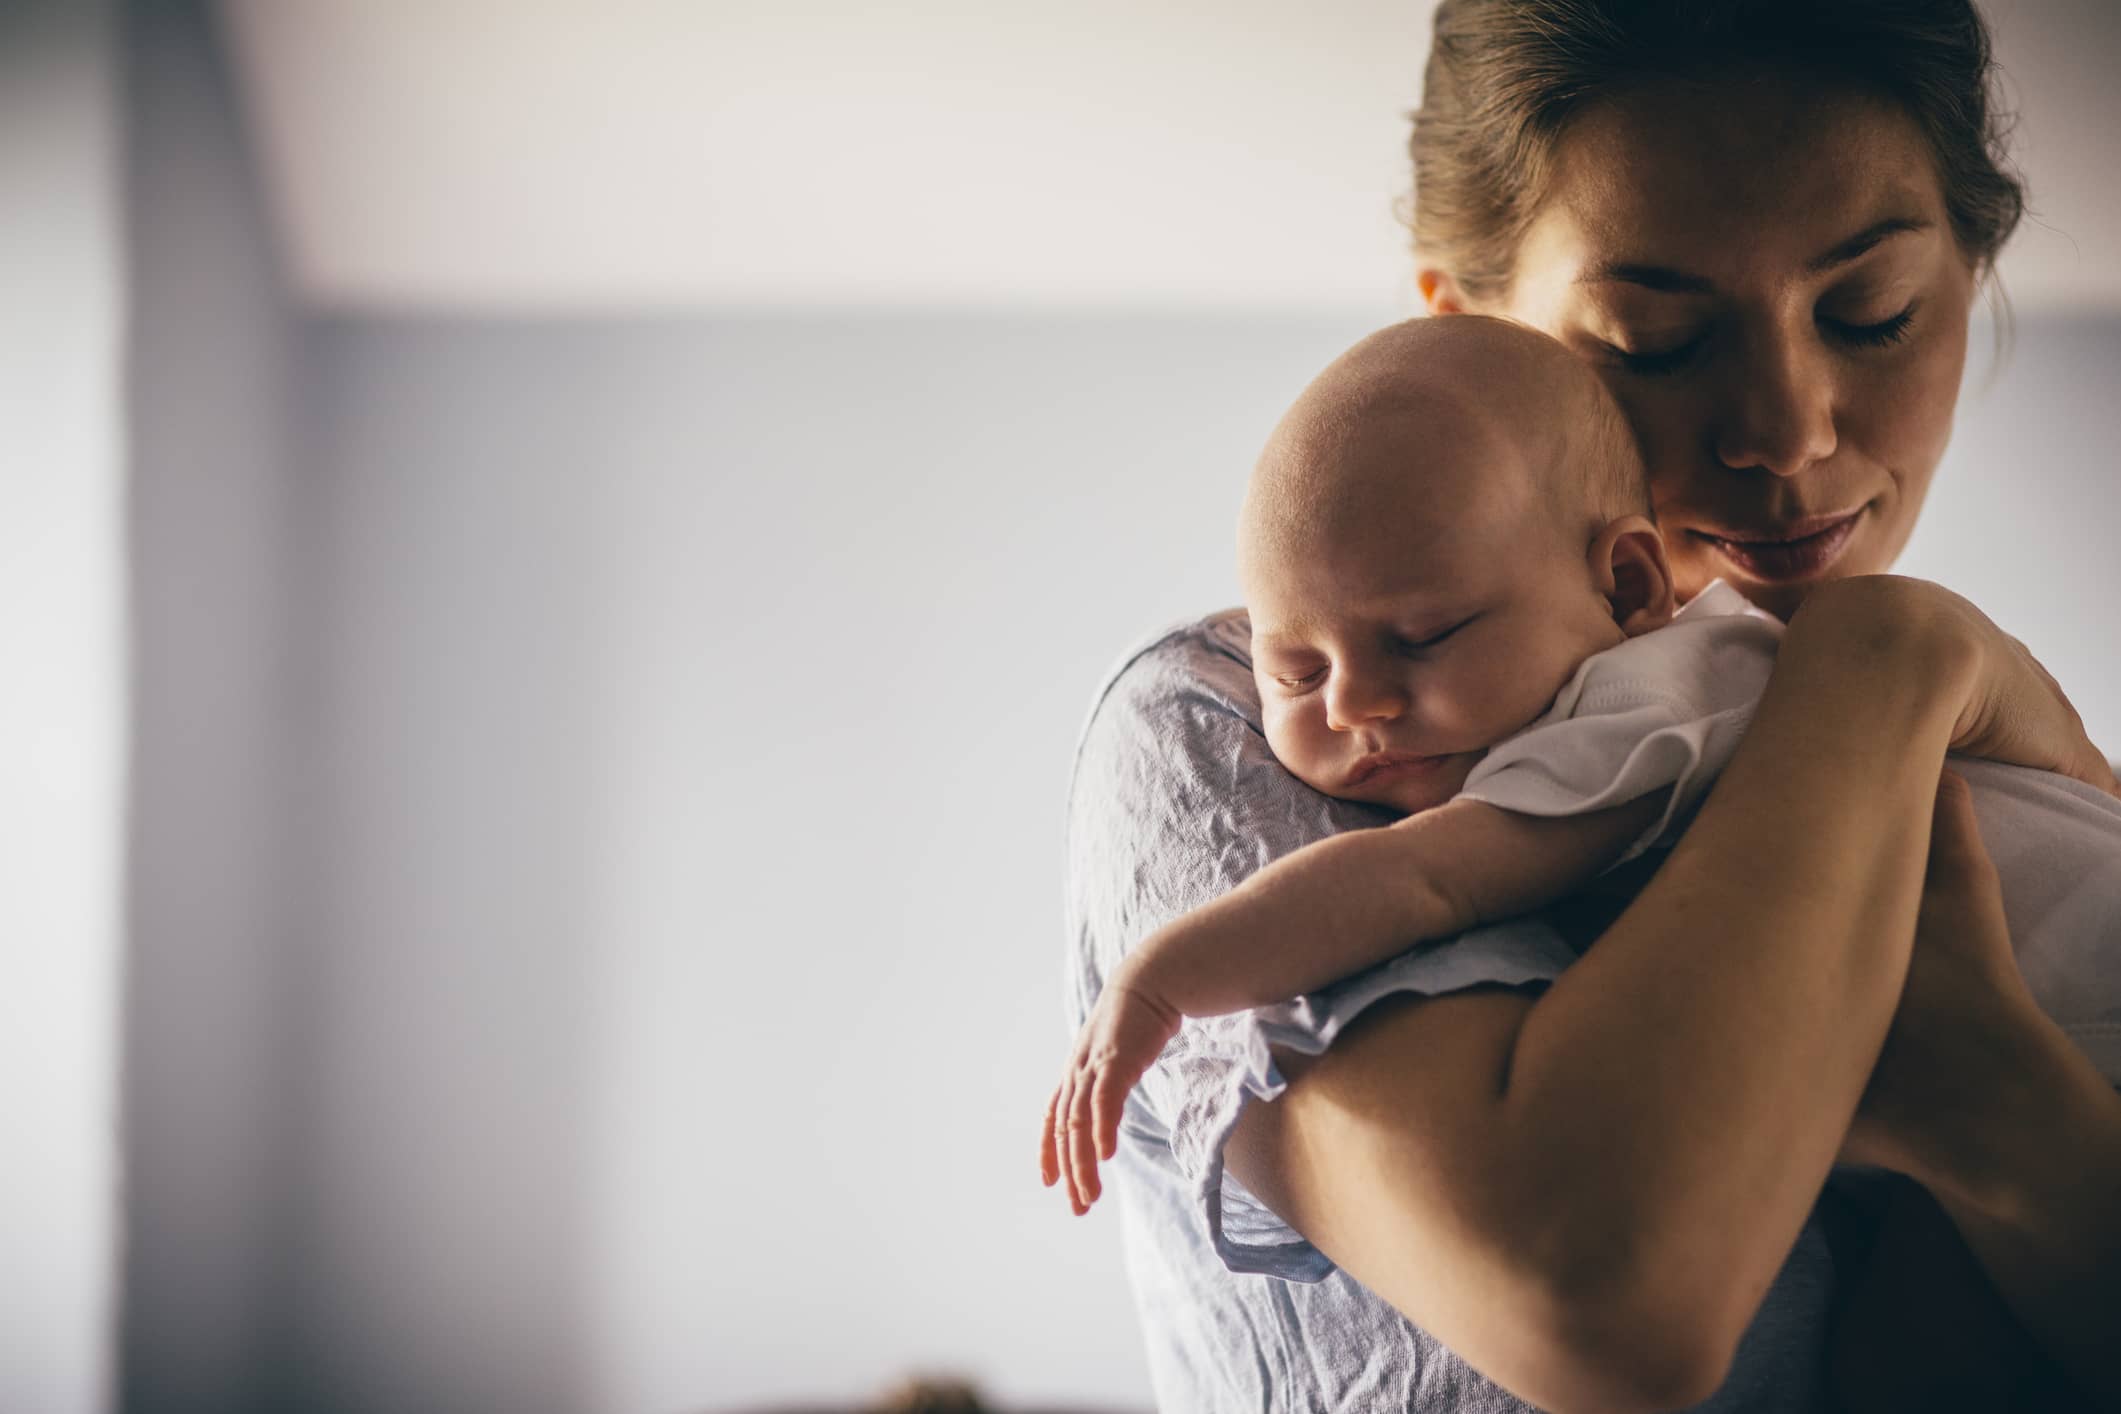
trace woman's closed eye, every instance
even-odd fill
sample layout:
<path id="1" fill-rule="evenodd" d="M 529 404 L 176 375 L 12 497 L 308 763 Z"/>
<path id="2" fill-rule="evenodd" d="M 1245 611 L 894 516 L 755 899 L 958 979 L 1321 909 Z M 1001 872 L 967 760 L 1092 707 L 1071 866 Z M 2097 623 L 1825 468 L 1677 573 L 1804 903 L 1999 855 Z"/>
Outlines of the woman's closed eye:
<path id="1" fill-rule="evenodd" d="M 1686 366 L 1707 343 L 1710 331 L 1706 330 L 1670 347 L 1655 351 L 1624 348 L 1618 345 L 1609 345 L 1624 367 L 1632 372 L 1653 376 L 1674 372 Z"/>
<path id="2" fill-rule="evenodd" d="M 1821 323 L 1836 337 L 1848 343 L 1863 347 L 1880 347 L 1899 342 L 1905 337 L 1914 317 L 1917 302 L 1912 301 L 1898 313 L 1884 320 L 1869 324 L 1849 323 L 1821 316 Z"/>
<path id="3" fill-rule="evenodd" d="M 1816 321 L 1828 337 L 1847 346 L 1859 348 L 1878 348 L 1898 343 L 1906 337 L 1919 302 L 1911 301 L 1907 306 L 1887 319 L 1871 323 L 1852 323 L 1821 314 Z M 1652 376 L 1678 372 L 1691 363 L 1706 347 L 1714 330 L 1705 328 L 1690 338 L 1662 349 L 1646 350 L 1609 345 L 1623 366 L 1632 372 Z"/>

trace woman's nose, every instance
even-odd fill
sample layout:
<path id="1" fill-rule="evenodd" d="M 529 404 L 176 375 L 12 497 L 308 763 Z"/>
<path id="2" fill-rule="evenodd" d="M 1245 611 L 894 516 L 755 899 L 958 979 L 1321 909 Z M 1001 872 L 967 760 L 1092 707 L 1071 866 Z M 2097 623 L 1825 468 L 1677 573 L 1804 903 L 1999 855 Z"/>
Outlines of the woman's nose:
<path id="1" fill-rule="evenodd" d="M 1778 336 L 1755 343 L 1749 358 L 1734 361 L 1721 420 L 1713 431 L 1715 456 L 1734 471 L 1760 468 L 1776 476 L 1789 477 L 1831 456 L 1836 449 L 1835 392 L 1829 353 L 1803 340 Z"/>
<path id="2" fill-rule="evenodd" d="M 1333 730 L 1348 731 L 1367 722 L 1393 720 L 1408 709 L 1410 698 L 1403 685 L 1385 675 L 1336 672 L 1329 681 L 1326 696 L 1328 726 Z"/>

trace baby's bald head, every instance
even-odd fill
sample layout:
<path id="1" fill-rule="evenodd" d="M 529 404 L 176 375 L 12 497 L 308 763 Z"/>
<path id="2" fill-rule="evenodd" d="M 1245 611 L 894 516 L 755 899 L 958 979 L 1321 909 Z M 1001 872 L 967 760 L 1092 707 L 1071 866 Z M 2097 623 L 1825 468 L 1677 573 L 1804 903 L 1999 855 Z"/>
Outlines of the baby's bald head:
<path id="1" fill-rule="evenodd" d="M 1313 381 L 1277 426 L 1253 474 L 1240 519 L 1240 573 L 1248 581 L 1264 563 L 1323 554 L 1413 553 L 1426 536 L 1445 533 L 1468 516 L 1542 517 L 1579 550 L 1608 520 L 1651 511 L 1643 469 L 1624 418 L 1597 377 L 1557 342 L 1524 326 L 1478 315 L 1410 320 L 1373 334 L 1346 352 Z"/>

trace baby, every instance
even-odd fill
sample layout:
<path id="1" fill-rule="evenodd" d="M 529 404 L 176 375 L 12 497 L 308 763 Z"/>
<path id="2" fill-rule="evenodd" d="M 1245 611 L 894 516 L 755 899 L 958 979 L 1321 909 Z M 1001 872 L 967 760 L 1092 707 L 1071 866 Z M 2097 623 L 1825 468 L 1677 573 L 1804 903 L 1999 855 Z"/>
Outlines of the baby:
<path id="1" fill-rule="evenodd" d="M 1589 368 L 1544 335 L 1503 321 L 1457 316 L 1404 323 L 1363 340 L 1313 381 L 1275 430 L 1254 474 L 1240 518 L 1240 567 L 1266 739 L 1283 766 L 1319 792 L 1404 813 L 1391 827 L 1343 833 L 1273 862 L 1230 893 L 1147 936 L 1110 974 L 1082 1030 L 1044 1120 L 1042 1177 L 1056 1183 L 1055 1130 L 1073 1124 L 1109 1160 L 1124 1098 L 1188 1017 L 1276 1007 L 1409 949 L 1557 902 L 1615 866 L 1676 838 L 1741 737 L 1770 675 L 1783 626 L 1718 580 L 1680 608 L 1626 421 Z M 2121 801 L 2095 786 L 2044 772 L 1957 757 L 1999 874 L 2018 963 L 2034 997 L 2113 1082 L 2121 1083 L 2121 969 L 2100 956 L 2121 932 Z"/>

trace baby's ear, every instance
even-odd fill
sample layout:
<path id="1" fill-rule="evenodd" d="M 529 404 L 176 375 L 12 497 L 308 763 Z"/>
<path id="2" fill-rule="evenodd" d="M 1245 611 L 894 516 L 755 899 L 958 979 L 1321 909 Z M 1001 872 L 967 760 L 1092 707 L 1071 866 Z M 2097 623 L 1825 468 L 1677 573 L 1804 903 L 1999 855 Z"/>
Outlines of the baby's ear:
<path id="1" fill-rule="evenodd" d="M 1593 539 L 1588 556 L 1595 586 L 1609 603 L 1615 622 L 1630 638 L 1670 623 L 1677 610 L 1676 594 L 1662 536 L 1647 516 L 1629 515 L 1608 522 Z"/>

